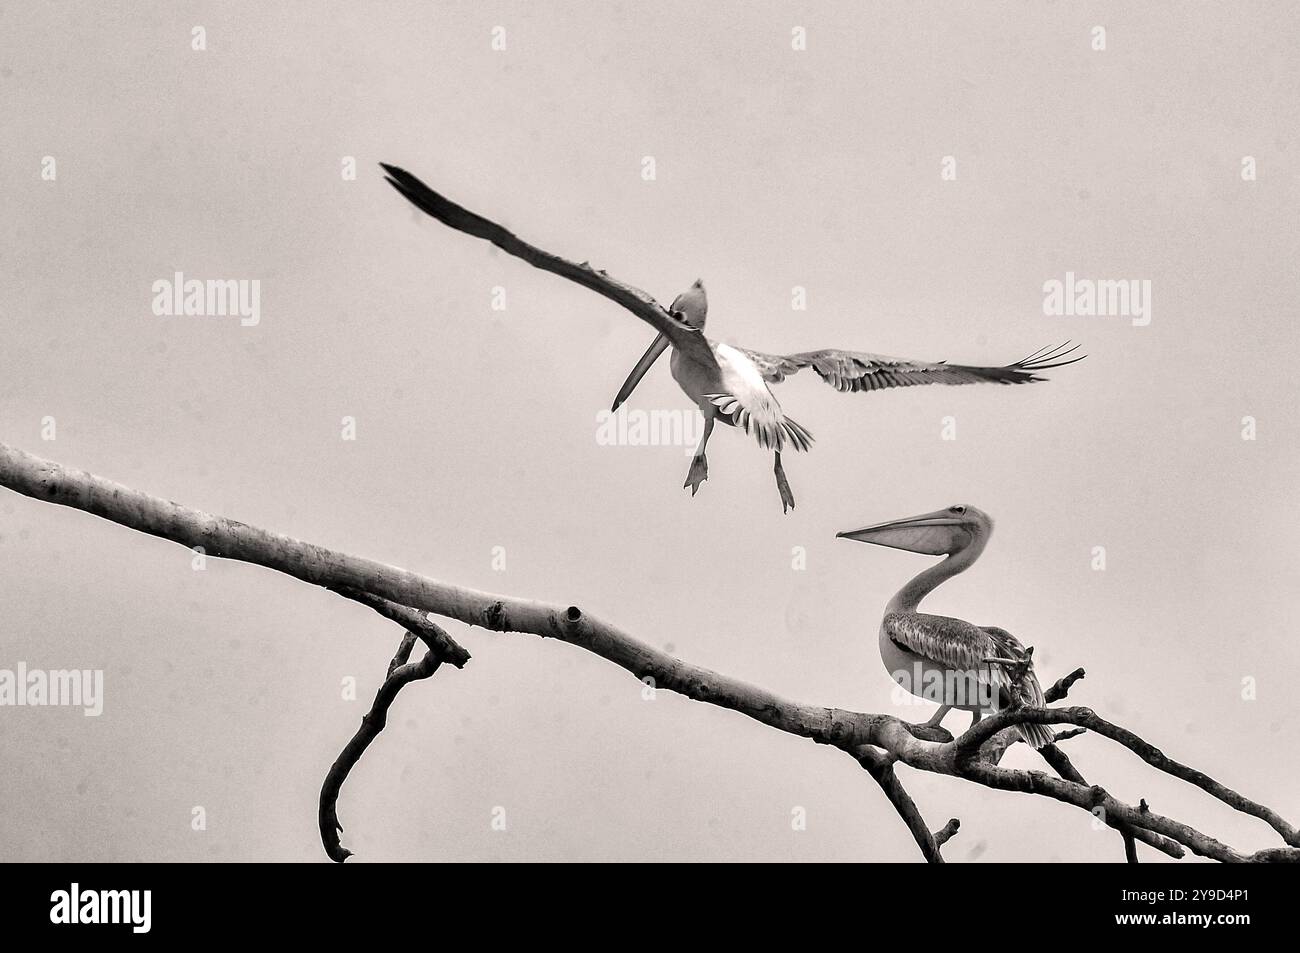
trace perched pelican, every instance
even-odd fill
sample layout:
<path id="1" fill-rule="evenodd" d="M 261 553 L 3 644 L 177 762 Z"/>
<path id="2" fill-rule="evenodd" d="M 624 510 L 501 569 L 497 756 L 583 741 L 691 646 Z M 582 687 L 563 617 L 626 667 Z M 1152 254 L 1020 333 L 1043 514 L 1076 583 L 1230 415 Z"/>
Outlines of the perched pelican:
<path id="1" fill-rule="evenodd" d="M 788 442 L 795 450 L 808 450 L 813 440 L 809 431 L 785 415 L 769 386 L 811 366 L 822 379 L 842 392 L 869 391 L 922 384 L 954 385 L 981 382 L 1016 384 L 1043 380 L 1036 372 L 1076 362 L 1082 358 L 1064 359 L 1076 348 L 1041 349 L 1020 362 L 996 368 L 916 361 L 843 350 L 823 350 L 787 355 L 773 355 L 710 341 L 702 334 L 707 314 L 707 296 L 699 279 L 666 310 L 653 297 L 588 265 L 564 259 L 523 241 L 502 226 L 446 199 L 407 171 L 382 163 L 389 183 L 419 209 L 451 227 L 487 241 L 534 266 L 572 280 L 622 305 L 660 332 L 619 391 L 612 408 L 616 411 L 665 349 L 672 345 L 671 371 L 675 379 L 704 416 L 705 427 L 684 484 L 694 495 L 707 477 L 706 445 L 717 420 L 752 434 L 762 448 L 774 451 L 774 473 L 785 512 L 795 503 L 781 463 L 781 452 Z"/>
<path id="2" fill-rule="evenodd" d="M 1032 664 L 1032 650 L 1002 628 L 976 626 L 963 620 L 918 612 L 921 601 L 942 583 L 973 565 L 982 552 L 992 532 L 993 520 L 974 506 L 954 505 L 944 510 L 837 534 L 842 537 L 926 555 L 947 557 L 914 577 L 888 602 L 878 635 L 881 657 L 892 678 L 911 693 L 941 706 L 926 726 L 936 727 L 952 708 L 972 712 L 972 725 L 984 715 L 1011 705 L 1041 707 L 1046 703 Z M 1016 726 L 1022 739 L 1037 749 L 1053 743 L 1051 726 L 1027 723 Z"/>

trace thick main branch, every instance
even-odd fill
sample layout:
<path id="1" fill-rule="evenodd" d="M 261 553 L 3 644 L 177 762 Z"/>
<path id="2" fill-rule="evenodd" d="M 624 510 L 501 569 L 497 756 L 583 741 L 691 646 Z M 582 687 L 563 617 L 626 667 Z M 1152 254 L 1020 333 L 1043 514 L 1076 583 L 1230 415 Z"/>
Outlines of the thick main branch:
<path id="1" fill-rule="evenodd" d="M 202 547 L 206 555 L 254 563 L 332 590 L 358 590 L 399 604 L 496 631 L 515 631 L 562 639 L 607 658 L 655 686 L 738 711 L 781 730 L 833 744 L 868 742 L 867 729 L 873 716 L 795 703 L 739 680 L 676 660 L 576 607 L 503 596 L 441 582 L 410 571 L 299 540 L 168 501 L 91 474 L 0 444 L 0 485 L 36 499 L 76 508 L 147 534 L 192 548 Z"/>
<path id="2" fill-rule="evenodd" d="M 1290 844 L 1296 831 L 1275 812 L 1168 758 L 1133 734 L 1101 720 L 1088 709 L 1023 708 L 992 715 L 953 741 L 924 740 L 916 727 L 890 715 L 856 712 L 793 702 L 735 678 L 673 658 L 578 608 L 503 596 L 445 583 L 393 566 L 327 548 L 193 509 L 0 444 L 0 485 L 39 500 L 77 508 L 128 527 L 211 555 L 258 564 L 357 599 L 410 629 L 454 665 L 469 657 L 444 634 L 420 626 L 419 609 L 496 631 L 516 631 L 564 640 L 621 666 L 647 684 L 741 713 L 780 730 L 839 748 L 860 760 L 863 746 L 871 746 L 916 769 L 951 775 L 993 788 L 1039 794 L 1091 811 L 1100 806 L 1124 829 L 1161 835 L 1206 856 L 1227 861 L 1300 859 L 1300 848 L 1292 846 L 1244 854 L 1176 820 L 1116 801 L 1101 788 L 1033 771 L 1009 770 L 980 759 L 980 746 L 999 731 L 1022 721 L 1083 726 L 1131 748 L 1153 767 L 1192 783 L 1236 809 L 1267 820 Z M 923 823 L 902 789 L 893 787 L 892 769 L 877 778 L 926 851 L 941 840 L 922 831 Z M 1083 674 L 1078 671 L 1052 687 L 1053 694 Z"/>

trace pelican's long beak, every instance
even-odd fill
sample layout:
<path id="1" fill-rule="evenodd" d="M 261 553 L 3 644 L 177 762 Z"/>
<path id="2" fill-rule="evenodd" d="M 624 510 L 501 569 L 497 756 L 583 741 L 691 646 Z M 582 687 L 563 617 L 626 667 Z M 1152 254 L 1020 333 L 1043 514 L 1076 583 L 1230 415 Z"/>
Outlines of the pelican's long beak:
<path id="1" fill-rule="evenodd" d="M 959 548 L 962 521 L 947 510 L 941 510 L 932 513 L 878 524 L 851 531 L 838 533 L 836 537 L 856 540 L 927 555 L 947 555 Z"/>
<path id="2" fill-rule="evenodd" d="M 661 332 L 634 367 L 620 389 L 612 405 L 611 412 L 616 412 L 619 407 L 630 395 L 650 368 L 669 345 L 669 339 Z"/>

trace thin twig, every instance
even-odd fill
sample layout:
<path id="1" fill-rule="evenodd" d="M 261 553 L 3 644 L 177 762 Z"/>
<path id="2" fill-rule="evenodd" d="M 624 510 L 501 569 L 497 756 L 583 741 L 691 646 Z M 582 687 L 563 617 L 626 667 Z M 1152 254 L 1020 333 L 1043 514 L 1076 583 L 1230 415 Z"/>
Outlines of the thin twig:
<path id="1" fill-rule="evenodd" d="M 337 814 L 337 800 L 343 784 L 360 758 L 386 725 L 388 711 L 401 689 L 411 682 L 430 678 L 442 664 L 434 649 L 429 649 L 417 663 L 407 662 L 419 636 L 407 630 L 388 668 L 387 674 L 368 713 L 362 719 L 361 725 L 332 765 L 324 781 L 319 798 L 318 821 L 322 843 L 328 856 L 337 863 L 342 863 L 353 853 L 341 845 L 339 834 L 343 829 Z"/>
<path id="2" fill-rule="evenodd" d="M 937 846 L 942 847 L 949 840 L 958 833 L 960 826 L 960 820 L 952 817 L 942 829 L 934 833 L 933 837 Z"/>
<path id="3" fill-rule="evenodd" d="M 1085 677 L 1085 670 L 1077 667 L 1074 671 L 1059 679 L 1044 692 L 1045 702 L 1050 703 L 1064 699 L 1075 682 Z"/>

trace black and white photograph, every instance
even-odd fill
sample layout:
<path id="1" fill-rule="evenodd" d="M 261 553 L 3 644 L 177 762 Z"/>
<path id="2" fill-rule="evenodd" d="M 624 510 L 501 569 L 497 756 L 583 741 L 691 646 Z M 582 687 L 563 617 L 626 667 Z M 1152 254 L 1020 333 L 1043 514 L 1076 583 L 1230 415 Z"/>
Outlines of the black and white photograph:
<path id="1" fill-rule="evenodd" d="M 323 906 L 348 904 L 336 891 L 412 864 L 852 864 L 864 891 L 895 889 L 898 904 L 952 903 L 973 881 L 944 880 L 933 864 L 988 864 L 979 897 L 1054 927 L 1239 943 L 1269 924 L 1270 865 L 1300 861 L 1300 521 L 1293 360 L 1300 349 L 1300 6 L 1290 2 L 753 2 L 514 0 L 4 3 L 0 18 L 0 858 L 32 896 L 4 901 L 6 920 L 69 936 L 191 935 L 201 927 L 169 887 L 296 881 Z"/>

